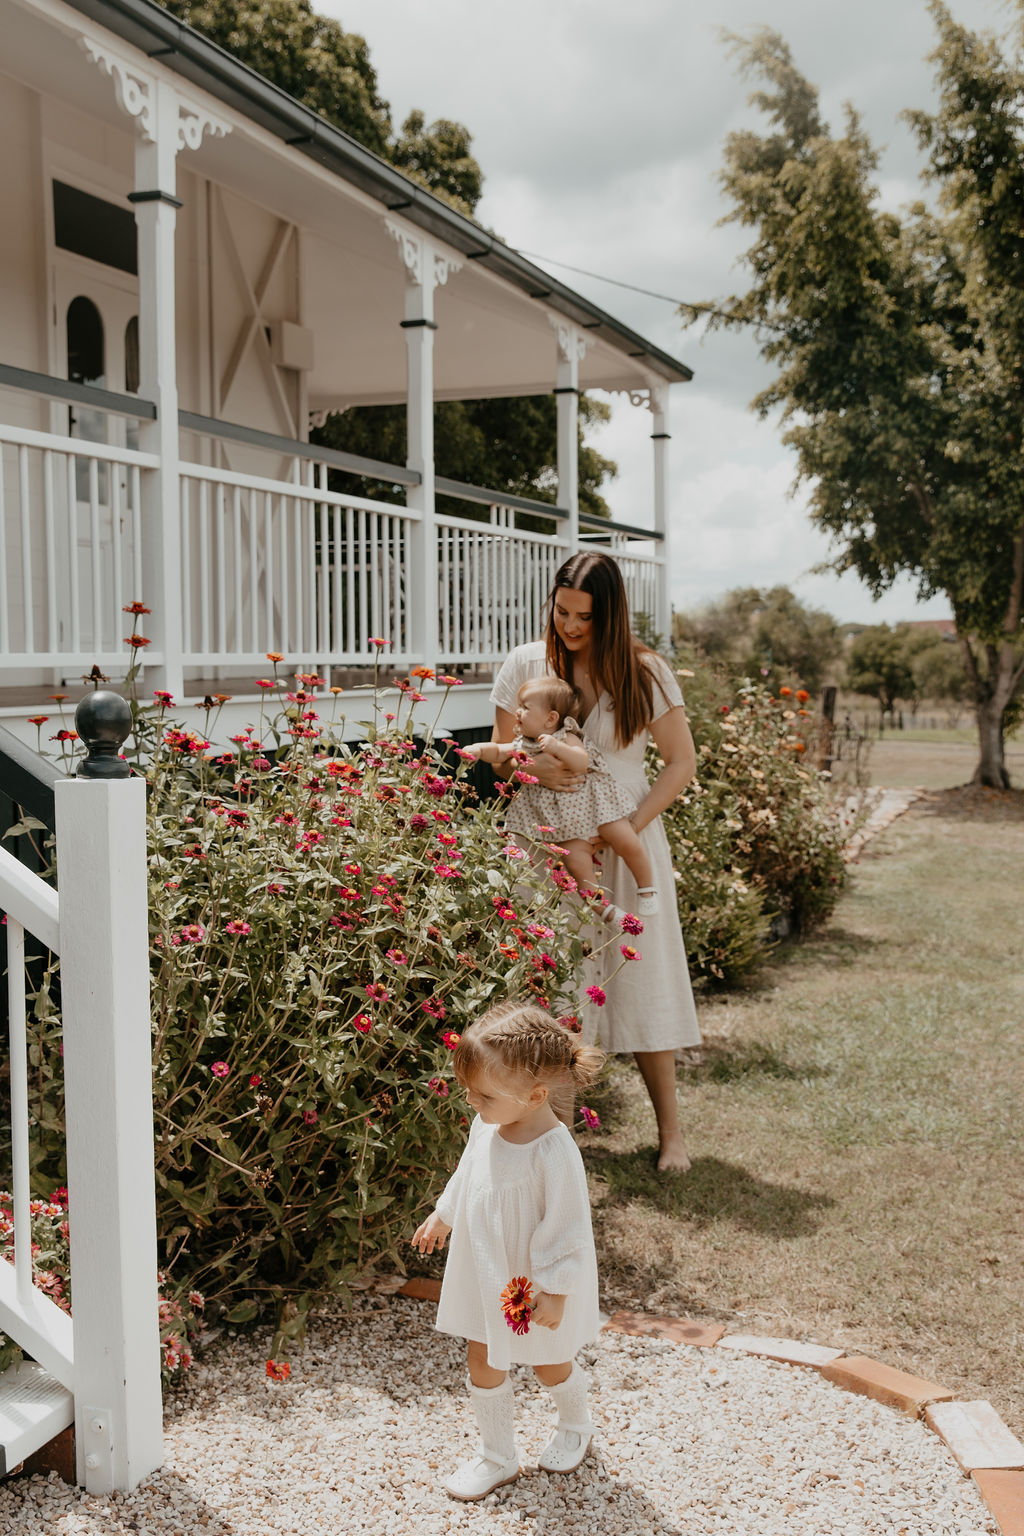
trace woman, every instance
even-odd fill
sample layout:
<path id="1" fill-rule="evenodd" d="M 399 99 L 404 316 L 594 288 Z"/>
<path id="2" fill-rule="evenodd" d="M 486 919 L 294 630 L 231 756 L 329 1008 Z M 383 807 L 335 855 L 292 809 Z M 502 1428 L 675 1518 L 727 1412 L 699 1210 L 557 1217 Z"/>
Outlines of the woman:
<path id="1" fill-rule="evenodd" d="M 630 633 L 626 592 L 617 563 L 603 551 L 585 551 L 570 558 L 557 572 L 549 601 L 545 640 L 518 647 L 502 666 L 490 696 L 496 707 L 494 740 L 507 741 L 514 735 L 516 699 L 520 686 L 527 678 L 552 673 L 573 684 L 582 695 L 584 737 L 603 753 L 607 769 L 635 791 L 639 807 L 631 818 L 653 863 L 659 898 L 657 914 L 644 919 L 640 961 L 626 965 L 604 986 L 608 996 L 600 1018 L 601 1045 L 607 1052 L 634 1054 L 655 1110 L 659 1134 L 658 1171 L 685 1170 L 690 1167 L 677 1118 L 675 1051 L 701 1043 L 677 912 L 671 858 L 660 815 L 679 795 L 695 774 L 695 751 L 676 678 L 662 658 L 641 645 Z M 601 854 L 603 879 L 612 903 L 628 909 L 636 888 L 620 860 L 596 838 L 594 851 Z M 581 782 L 558 763 L 538 757 L 530 769 L 545 786 L 570 792 Z M 653 739 L 664 765 L 652 785 L 647 782 L 643 761 L 648 738 Z M 620 958 L 615 944 L 595 959 L 600 983 Z"/>

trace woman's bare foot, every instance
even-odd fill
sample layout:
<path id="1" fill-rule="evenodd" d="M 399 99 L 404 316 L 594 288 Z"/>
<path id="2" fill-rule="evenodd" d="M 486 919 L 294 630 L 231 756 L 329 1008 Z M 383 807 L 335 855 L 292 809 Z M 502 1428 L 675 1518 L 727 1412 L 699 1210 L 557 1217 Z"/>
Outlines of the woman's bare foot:
<path id="1" fill-rule="evenodd" d="M 656 1169 L 660 1172 L 686 1172 L 691 1166 L 691 1161 L 687 1154 L 680 1136 L 665 1140 L 661 1147 Z"/>

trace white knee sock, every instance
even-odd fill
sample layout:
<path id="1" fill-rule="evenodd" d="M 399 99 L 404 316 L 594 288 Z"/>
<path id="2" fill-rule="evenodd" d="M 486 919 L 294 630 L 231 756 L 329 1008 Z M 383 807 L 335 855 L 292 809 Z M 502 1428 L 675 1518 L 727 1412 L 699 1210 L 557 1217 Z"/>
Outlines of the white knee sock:
<path id="1" fill-rule="evenodd" d="M 588 1378 L 579 1365 L 574 1362 L 570 1375 L 564 1382 L 547 1388 L 555 1403 L 558 1413 L 557 1429 L 578 1433 L 584 1438 L 594 1433 L 594 1426 L 590 1420 L 587 1403 Z"/>
<path id="2" fill-rule="evenodd" d="M 513 1384 L 508 1376 L 499 1386 L 489 1389 L 476 1386 L 467 1379 L 467 1384 L 481 1439 L 481 1454 L 488 1460 L 504 1464 L 517 1458 L 514 1431 L 515 1404 Z"/>

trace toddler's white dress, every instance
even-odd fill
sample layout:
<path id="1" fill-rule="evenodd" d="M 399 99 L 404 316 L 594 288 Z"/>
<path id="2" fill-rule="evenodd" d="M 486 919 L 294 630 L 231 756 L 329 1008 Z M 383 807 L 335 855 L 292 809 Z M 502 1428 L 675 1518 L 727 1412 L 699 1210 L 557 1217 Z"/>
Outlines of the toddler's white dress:
<path id="1" fill-rule="evenodd" d="M 539 835 L 542 841 L 592 838 L 598 835 L 598 827 L 630 816 L 637 807 L 639 798 L 610 772 L 600 750 L 585 740 L 579 724 L 571 717 L 566 717 L 563 726 L 551 734 L 551 740 L 575 740 L 588 751 L 588 767 L 583 785 L 575 793 L 569 794 L 536 785 L 522 784 L 508 807 L 505 817 L 506 830 L 537 841 L 539 827 L 550 829 Z M 516 737 L 515 748 L 533 754 L 541 749 L 530 738 Z"/>
<path id="2" fill-rule="evenodd" d="M 495 1370 L 507 1370 L 512 1362 L 552 1364 L 570 1361 L 581 1346 L 595 1338 L 600 1328 L 597 1268 L 586 1179 L 581 1156 L 570 1132 L 561 1124 L 525 1145 L 509 1142 L 478 1116 L 473 1120 L 466 1148 L 435 1209 L 452 1230 L 435 1328 L 486 1345 L 488 1362 Z M 568 1297 L 563 1318 L 556 1330 L 533 1325 L 525 1335 L 514 1335 L 501 1309 L 501 1294 L 513 1278 L 526 1275 L 535 1290 Z"/>

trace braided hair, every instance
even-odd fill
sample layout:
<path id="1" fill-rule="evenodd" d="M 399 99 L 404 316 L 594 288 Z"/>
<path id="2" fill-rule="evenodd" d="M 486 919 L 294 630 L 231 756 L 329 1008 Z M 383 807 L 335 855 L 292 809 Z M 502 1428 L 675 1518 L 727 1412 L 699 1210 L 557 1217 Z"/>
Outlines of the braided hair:
<path id="1" fill-rule="evenodd" d="M 585 1043 L 542 1008 L 526 1002 L 507 1001 L 491 1008 L 464 1032 L 454 1054 L 453 1067 L 456 1078 L 463 1086 L 480 1076 L 529 1077 L 536 1083 L 548 1085 L 556 1081 L 569 1081 L 577 1091 L 595 1081 L 605 1059 L 603 1051 Z"/>

